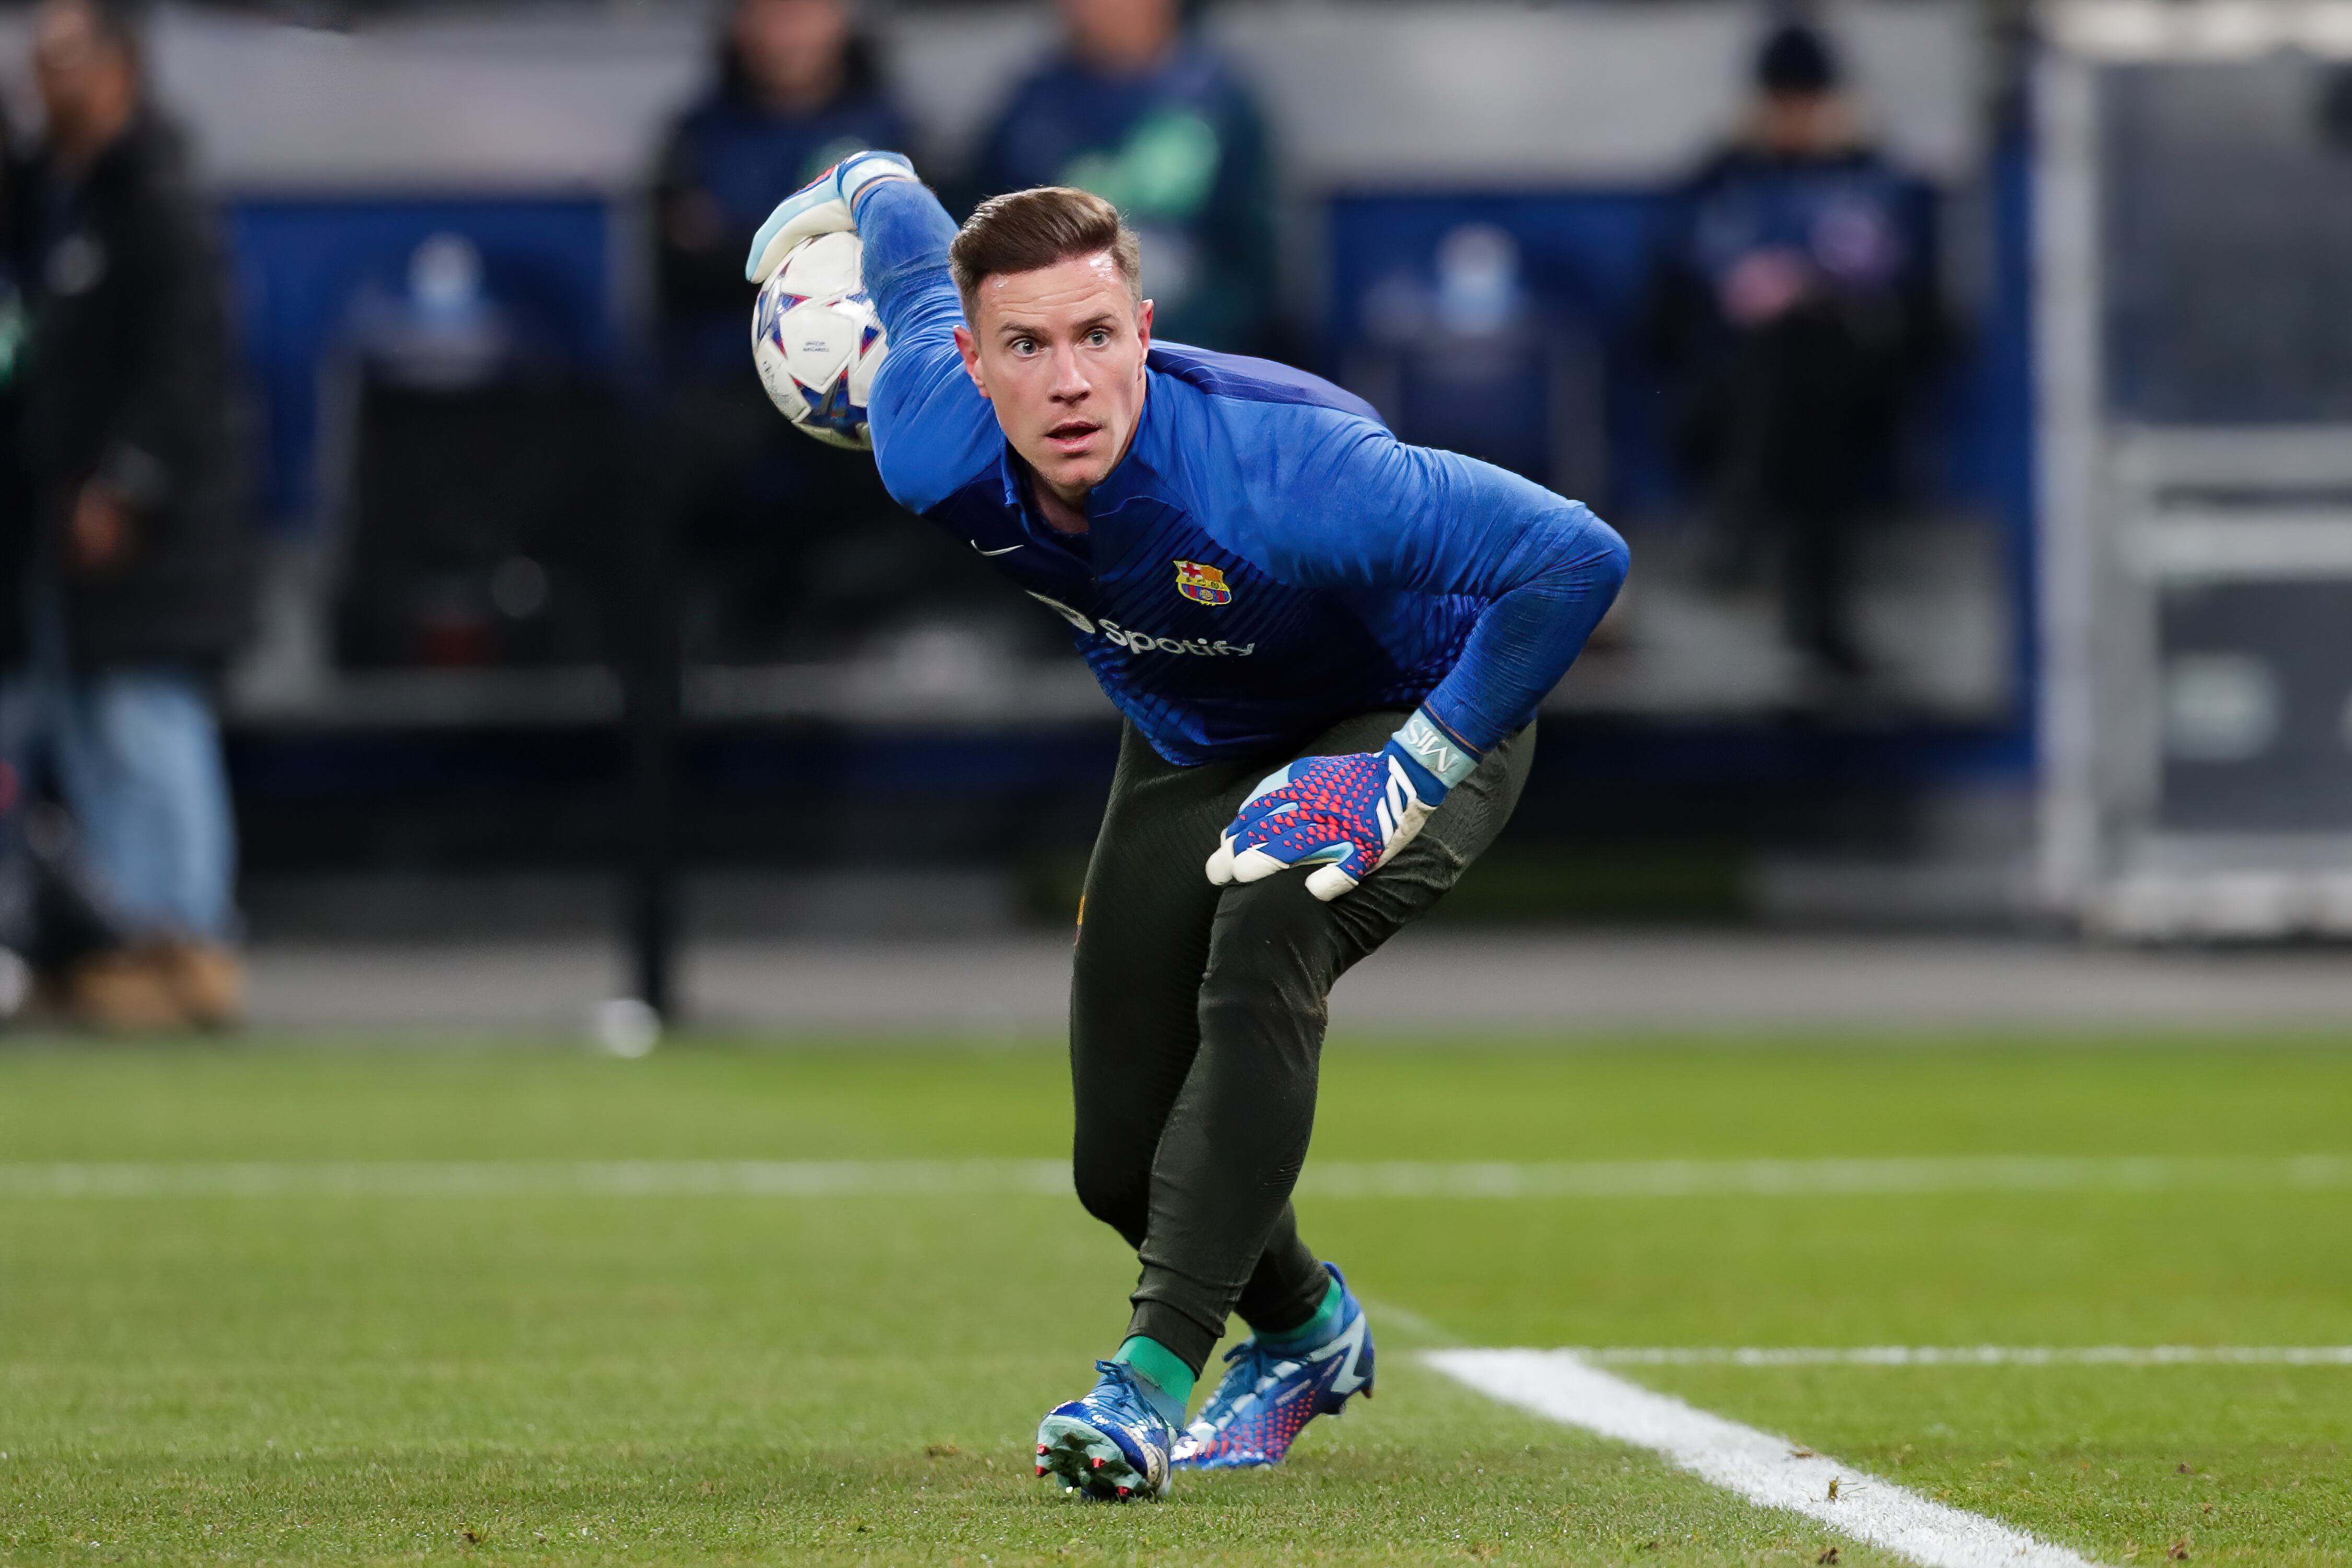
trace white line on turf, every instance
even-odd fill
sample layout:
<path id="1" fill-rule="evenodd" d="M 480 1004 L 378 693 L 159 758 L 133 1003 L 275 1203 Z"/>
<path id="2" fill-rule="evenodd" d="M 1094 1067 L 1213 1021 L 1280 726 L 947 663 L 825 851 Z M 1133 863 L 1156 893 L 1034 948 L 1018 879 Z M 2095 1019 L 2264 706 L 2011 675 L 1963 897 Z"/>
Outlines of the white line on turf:
<path id="1" fill-rule="evenodd" d="M 1760 1430 L 1729 1421 L 1590 1365 L 1570 1351 L 1465 1350 L 1423 1352 L 1429 1364 L 1481 1393 L 1556 1420 L 1654 1451 L 1674 1464 L 1759 1505 L 1794 1510 L 1860 1541 L 1887 1549 L 1929 1568 L 2095 1568 L 2089 1559 L 1986 1517 L 1941 1504 Z"/>
<path id="2" fill-rule="evenodd" d="M 1452 1163 L 1401 1162 L 1310 1165 L 1303 1174 L 1300 1192 L 1316 1197 L 1609 1197 L 1744 1195 L 1898 1195 L 1954 1193 L 2095 1191 L 2141 1192 L 2183 1188 L 2335 1188 L 2352 1186 L 2352 1156 L 2307 1155 L 2285 1157 L 1985 1157 L 1539 1163 Z"/>
<path id="3" fill-rule="evenodd" d="M 2283 1157 L 2011 1157 L 1543 1163 L 1333 1162 L 1308 1166 L 1297 1190 L 1307 1198 L 1607 1199 L 1703 1196 L 1867 1196 L 1987 1193 L 2328 1190 L 2352 1187 L 2352 1156 L 2308 1155 Z M 562 1162 L 388 1162 L 117 1163 L 0 1163 L 0 1197 L 594 1196 L 715 1195 L 797 1196 L 1069 1194 L 1068 1169 L 1059 1161 L 1000 1159 L 945 1160 L 648 1160 Z"/>
<path id="4" fill-rule="evenodd" d="M 1630 1366 L 1725 1365 L 1757 1367 L 1833 1365 L 1872 1366 L 2227 1365 L 2352 1365 L 2352 1346 L 2019 1346 L 1980 1345 L 1971 1346 L 1761 1347 L 1587 1347 L 1569 1352 L 1590 1364 Z"/>
<path id="5" fill-rule="evenodd" d="M 716 1161 L 648 1160 L 562 1162 L 409 1162 L 0 1164 L 0 1195 L 21 1197 L 543 1197 L 939 1195 L 958 1193 L 1067 1194 L 1071 1188 L 1068 1167 L 1060 1161 Z"/>

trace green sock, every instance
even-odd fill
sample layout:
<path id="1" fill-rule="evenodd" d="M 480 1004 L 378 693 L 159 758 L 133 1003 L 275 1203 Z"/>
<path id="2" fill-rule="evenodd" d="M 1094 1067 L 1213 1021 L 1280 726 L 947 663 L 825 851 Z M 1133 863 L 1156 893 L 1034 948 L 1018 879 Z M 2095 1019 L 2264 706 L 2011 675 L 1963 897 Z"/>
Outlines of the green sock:
<path id="1" fill-rule="evenodd" d="M 1146 1397 L 1171 1426 L 1181 1430 L 1194 1384 L 1195 1373 L 1182 1359 L 1159 1342 L 1147 1336 L 1132 1335 L 1122 1343 L 1112 1359 L 1129 1367 L 1137 1373 Z"/>
<path id="2" fill-rule="evenodd" d="M 1297 1328 L 1280 1334 L 1261 1334 L 1257 1336 L 1265 1347 L 1277 1352 L 1315 1348 L 1327 1342 L 1338 1333 L 1342 1319 L 1345 1293 L 1337 1279 L 1331 1279 L 1315 1315 Z"/>

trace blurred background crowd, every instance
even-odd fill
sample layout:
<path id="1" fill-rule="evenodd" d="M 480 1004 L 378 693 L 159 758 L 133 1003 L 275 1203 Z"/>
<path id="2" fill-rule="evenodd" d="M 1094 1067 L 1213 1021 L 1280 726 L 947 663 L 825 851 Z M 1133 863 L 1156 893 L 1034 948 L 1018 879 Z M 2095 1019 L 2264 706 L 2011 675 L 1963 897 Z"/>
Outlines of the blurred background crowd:
<path id="1" fill-rule="evenodd" d="M 1545 752 L 1512 842 L 1458 897 L 1467 917 L 2011 921 L 2031 914 L 2047 698 L 2035 605 L 2050 407 L 2036 405 L 2034 178 L 2051 166 L 2032 97 L 2033 17 L 2007 0 L 1505 4 L 1498 0 L 844 0 L 185 5 L 51 0 L 1 12 L 0 442 L 0 742 L 9 766 L 0 930 L 30 1006 L 104 1025 L 216 1024 L 236 1016 L 245 938 L 554 932 L 610 921 L 609 869 L 635 856 L 641 926 L 675 927 L 677 864 L 699 929 L 959 929 L 1065 916 L 1114 750 L 1111 716 L 1045 616 L 887 500 L 868 460 L 795 434 L 767 405 L 750 363 L 741 254 L 772 203 L 849 149 L 905 148 L 956 212 L 998 190 L 1066 182 L 1111 197 L 1139 228 L 1162 336 L 1307 365 L 1362 393 L 1406 438 L 1472 452 L 1587 500 L 1633 538 L 1639 567 L 1624 601 L 1547 710 Z M 2327 68 L 2306 61 L 2320 103 L 2292 132 L 2325 149 L 2352 135 Z M 2208 668 L 2188 721 L 2239 701 Z"/>

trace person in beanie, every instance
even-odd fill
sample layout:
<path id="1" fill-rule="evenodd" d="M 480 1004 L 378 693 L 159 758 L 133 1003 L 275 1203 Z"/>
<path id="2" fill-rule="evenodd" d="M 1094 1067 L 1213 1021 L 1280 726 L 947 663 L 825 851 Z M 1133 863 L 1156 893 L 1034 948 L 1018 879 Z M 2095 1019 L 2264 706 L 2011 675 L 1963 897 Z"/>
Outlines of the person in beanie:
<path id="1" fill-rule="evenodd" d="M 1740 585 L 1776 557 L 1789 642 L 1808 658 L 1816 689 L 1832 695 L 1866 673 L 1854 622 L 1853 561 L 1857 527 L 1873 491 L 1887 483 L 1902 404 L 1934 354 L 1939 334 L 1930 216 L 1921 186 L 1856 137 L 1839 60 L 1826 37 L 1805 21 L 1788 21 L 1769 34 L 1755 57 L 1757 97 L 1747 137 L 1710 160 L 1680 192 L 1658 247 L 1644 337 L 1675 393 L 1678 453 L 1719 527 L 1717 574 Z"/>

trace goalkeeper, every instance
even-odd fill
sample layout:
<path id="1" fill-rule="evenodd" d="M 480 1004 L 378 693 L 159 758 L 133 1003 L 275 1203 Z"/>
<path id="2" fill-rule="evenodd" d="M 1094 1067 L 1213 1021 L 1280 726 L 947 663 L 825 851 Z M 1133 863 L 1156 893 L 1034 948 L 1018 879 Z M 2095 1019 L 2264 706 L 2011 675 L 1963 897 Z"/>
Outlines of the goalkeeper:
<path id="1" fill-rule="evenodd" d="M 1532 760 L 1531 718 L 1611 604 L 1627 569 L 1624 542 L 1584 507 L 1478 461 L 1398 442 L 1364 402 L 1317 378 L 1274 363 L 1153 342 L 1135 238 L 1101 198 L 1054 186 L 990 199 L 959 229 L 899 156 L 854 155 L 779 206 L 755 241 L 747 271 L 762 281 L 803 237 L 855 227 L 889 345 L 869 405 L 881 478 L 898 500 L 960 537 L 1061 618 L 1125 721 L 1119 759 L 1080 906 L 1072 1004 L 1076 1188 L 1085 1206 L 1134 1245 L 1141 1266 L 1127 1335 L 1088 1394 L 1049 1412 L 1039 1432 L 1038 1470 L 1098 1498 L 1159 1496 L 1172 1471 L 1276 1463 L 1305 1422 L 1372 1389 L 1374 1351 L 1362 1307 L 1299 1237 L 1288 1198 L 1309 1146 L 1328 994 L 1339 975 L 1441 898 L 1508 818 Z M 1235 1310 L 1253 1331 L 1191 1426 L 1183 1419 L 1193 1384 Z"/>

